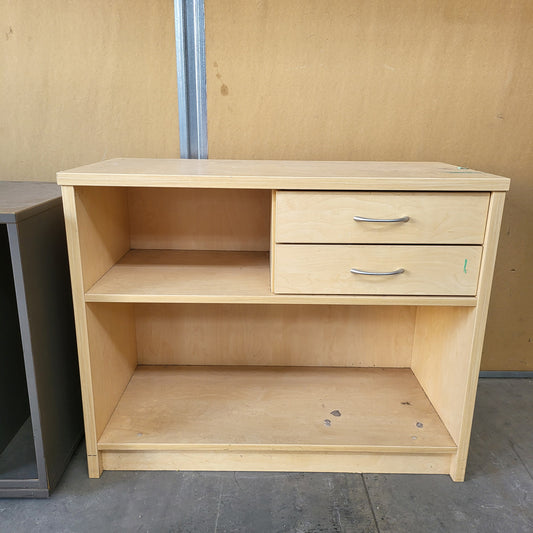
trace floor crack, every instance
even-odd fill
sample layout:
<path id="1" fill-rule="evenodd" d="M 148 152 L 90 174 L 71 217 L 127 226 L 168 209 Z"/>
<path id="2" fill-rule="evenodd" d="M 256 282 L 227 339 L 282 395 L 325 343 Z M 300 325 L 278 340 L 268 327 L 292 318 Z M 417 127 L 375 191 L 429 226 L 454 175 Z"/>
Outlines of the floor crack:
<path id="1" fill-rule="evenodd" d="M 214 528 L 214 533 L 217 533 L 218 525 L 219 518 L 220 514 L 221 503 L 223 491 L 223 484 L 224 480 L 225 479 L 221 478 L 219 493 L 216 518 Z"/>
<path id="2" fill-rule="evenodd" d="M 372 503 L 366 483 L 365 479 L 364 474 L 361 474 L 361 477 L 365 491 L 369 505 L 370 506 L 375 525 L 376 527 L 377 533 L 380 533 L 380 530 L 375 512 Z"/>
<path id="3" fill-rule="evenodd" d="M 239 489 L 239 490 L 243 490 L 242 489 L 237 479 L 236 474 L 238 472 L 234 471 L 233 474 L 233 478 L 235 483 Z"/>
<path id="4" fill-rule="evenodd" d="M 531 471 L 530 471 L 528 466 L 524 461 L 518 452 L 513 441 L 510 439 L 508 439 L 511 447 L 513 451 L 525 469 L 529 476 L 533 479 L 533 476 Z"/>

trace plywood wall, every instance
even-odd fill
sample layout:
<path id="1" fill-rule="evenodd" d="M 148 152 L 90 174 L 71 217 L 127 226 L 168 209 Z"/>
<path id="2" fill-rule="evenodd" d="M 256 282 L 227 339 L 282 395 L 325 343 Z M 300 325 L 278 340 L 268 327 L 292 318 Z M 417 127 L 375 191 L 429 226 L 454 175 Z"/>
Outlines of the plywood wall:
<path id="1" fill-rule="evenodd" d="M 206 0 L 209 156 L 223 158 L 438 160 L 509 176 L 513 181 L 506 207 L 483 359 L 484 370 L 533 370 L 533 157 L 533 3 L 529 0 L 402 0 L 327 0 Z M 46 0 L 0 0 L 0 179 L 54 180 L 56 170 L 117 156 L 175 157 L 179 155 L 178 120 L 172 0 Z"/>
<path id="2" fill-rule="evenodd" d="M 0 0 L 0 179 L 53 181 L 58 170 L 113 157 L 179 157 L 178 120 L 173 5 L 172 0 L 45 0 Z"/>
<path id="3" fill-rule="evenodd" d="M 389 0 L 263 0 L 206 0 L 206 20 L 209 158 L 369 160 L 417 160 L 442 161 L 511 177 L 512 185 L 505 212 L 482 366 L 486 370 L 533 370 L 533 158 L 533 3 L 529 0 L 404 0 L 396 3 Z"/>

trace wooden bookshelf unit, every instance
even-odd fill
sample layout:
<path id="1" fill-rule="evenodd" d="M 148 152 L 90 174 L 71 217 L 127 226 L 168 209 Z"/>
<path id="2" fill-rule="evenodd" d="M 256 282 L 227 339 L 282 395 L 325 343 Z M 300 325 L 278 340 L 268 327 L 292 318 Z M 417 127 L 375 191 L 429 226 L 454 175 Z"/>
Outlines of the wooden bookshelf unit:
<path id="1" fill-rule="evenodd" d="M 458 482 L 464 478 L 482 346 L 507 178 L 439 163 L 253 161 L 114 159 L 59 173 L 66 220 L 81 373 L 89 474 L 98 478 L 103 470 L 216 470 L 447 473 Z"/>

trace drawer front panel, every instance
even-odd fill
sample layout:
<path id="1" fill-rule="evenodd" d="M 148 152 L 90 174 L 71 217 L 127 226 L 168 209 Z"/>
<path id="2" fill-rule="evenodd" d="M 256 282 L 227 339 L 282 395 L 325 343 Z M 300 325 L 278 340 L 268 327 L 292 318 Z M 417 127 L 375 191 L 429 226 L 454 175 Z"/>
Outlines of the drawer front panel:
<path id="1" fill-rule="evenodd" d="M 274 288 L 275 293 L 320 294 L 408 295 L 475 296 L 482 250 L 481 246 L 438 246 L 364 245 L 277 245 L 275 253 Z M 379 273 L 392 272 L 403 269 L 402 273 L 387 275 L 368 275 L 350 272 L 353 268 L 361 271 Z"/>
<path id="2" fill-rule="evenodd" d="M 351 192 L 277 191 L 276 196 L 276 243 L 350 243 L 433 244 L 479 244 L 483 242 L 489 199 L 489 193 L 407 193 Z M 355 221 L 354 216 L 367 218 L 392 220 L 409 216 L 409 221 L 387 222 Z"/>

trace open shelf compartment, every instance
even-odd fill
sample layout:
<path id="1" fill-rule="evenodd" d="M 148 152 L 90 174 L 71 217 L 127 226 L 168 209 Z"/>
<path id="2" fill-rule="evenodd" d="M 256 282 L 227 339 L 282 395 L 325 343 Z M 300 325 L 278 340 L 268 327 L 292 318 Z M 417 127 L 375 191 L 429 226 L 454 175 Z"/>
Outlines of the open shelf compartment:
<path id="1" fill-rule="evenodd" d="M 470 296 L 395 296 L 274 294 L 271 289 L 271 250 L 270 235 L 272 192 L 263 190 L 209 190 L 120 187 L 81 187 L 76 189 L 76 205 L 80 247 L 80 260 L 84 264 L 83 275 L 84 298 L 85 302 L 204 303 L 300 303 L 354 305 L 397 305 L 476 306 L 477 298 Z"/>
<path id="2" fill-rule="evenodd" d="M 395 306 L 281 305 L 120 303 L 86 303 L 93 358 L 92 384 L 95 395 L 96 450 L 104 469 L 183 469 L 328 471 L 449 472 L 450 462 L 457 451 L 453 415 L 460 407 L 459 400 L 437 383 L 428 382 L 428 367 L 419 362 L 431 356 L 436 361 L 443 359 L 434 345 L 415 338 L 418 326 L 424 339 L 424 326 L 415 319 L 426 310 L 449 315 L 449 320 L 461 322 L 471 313 L 471 308 Z M 458 362 L 457 380 L 464 375 Z M 427 327 L 431 327 L 432 313 L 427 317 Z M 456 352 L 450 343 L 448 353 Z"/>

